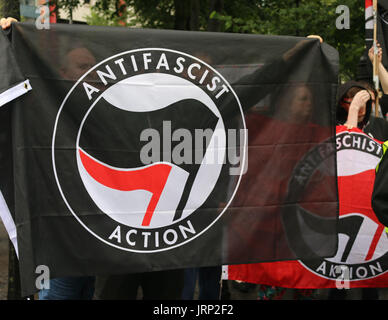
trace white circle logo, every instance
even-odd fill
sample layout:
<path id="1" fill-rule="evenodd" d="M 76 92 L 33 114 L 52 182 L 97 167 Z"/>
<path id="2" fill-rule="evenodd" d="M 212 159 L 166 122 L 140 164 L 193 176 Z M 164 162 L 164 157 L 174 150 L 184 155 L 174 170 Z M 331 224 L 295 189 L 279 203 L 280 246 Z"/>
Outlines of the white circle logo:
<path id="1" fill-rule="evenodd" d="M 233 198 L 240 181 L 244 163 L 246 139 L 243 113 L 237 96 L 224 78 L 208 64 L 190 55 L 169 49 L 145 48 L 122 53 L 107 59 L 93 67 L 79 79 L 66 96 L 57 115 L 53 137 L 52 154 L 54 171 L 61 194 L 70 211 L 86 230 L 103 242 L 119 249 L 136 252 L 153 252 L 171 249 L 193 240 L 212 226 L 221 216 Z M 237 176 L 230 176 L 230 169 L 235 165 L 228 156 L 229 149 L 242 148 L 231 142 L 239 139 L 230 139 L 230 132 L 241 133 L 243 147 L 240 156 L 240 169 Z"/>

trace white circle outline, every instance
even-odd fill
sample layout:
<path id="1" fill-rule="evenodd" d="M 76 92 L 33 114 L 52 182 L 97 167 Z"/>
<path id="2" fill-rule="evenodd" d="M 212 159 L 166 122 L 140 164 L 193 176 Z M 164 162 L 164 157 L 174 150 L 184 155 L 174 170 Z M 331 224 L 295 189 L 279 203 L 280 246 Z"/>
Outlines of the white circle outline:
<path id="1" fill-rule="evenodd" d="M 65 97 L 58 111 L 54 126 L 52 142 L 52 162 L 55 179 L 61 195 L 66 205 L 72 214 L 81 225 L 95 237 L 104 243 L 121 250 L 137 253 L 153 253 L 165 251 L 173 249 L 185 244 L 193 240 L 208 230 L 215 222 L 219 220 L 229 206 L 235 196 L 241 180 L 242 174 L 244 171 L 247 144 L 246 125 L 244 115 L 241 104 L 235 92 L 229 83 L 219 72 L 209 65 L 201 60 L 191 55 L 175 50 L 163 48 L 141 48 L 127 51 L 114 55 L 102 61 L 90 69 L 74 84 Z M 197 234 L 190 238 L 173 246 L 156 250 L 151 250 L 147 251 L 141 250 L 136 250 L 119 246 L 107 241 L 88 228 L 75 213 L 68 202 L 64 194 L 60 185 L 56 170 L 55 159 L 55 138 L 57 130 L 58 121 L 63 108 L 68 98 L 81 81 L 90 73 L 99 66 L 104 63 L 120 56 L 141 51 L 164 51 L 182 55 L 189 57 L 194 60 L 198 61 L 210 69 L 220 77 L 230 89 L 236 100 L 240 109 L 244 132 L 244 144 L 241 170 L 239 176 L 236 186 L 231 196 L 229 201 L 225 206 L 221 213 L 205 228 Z"/>

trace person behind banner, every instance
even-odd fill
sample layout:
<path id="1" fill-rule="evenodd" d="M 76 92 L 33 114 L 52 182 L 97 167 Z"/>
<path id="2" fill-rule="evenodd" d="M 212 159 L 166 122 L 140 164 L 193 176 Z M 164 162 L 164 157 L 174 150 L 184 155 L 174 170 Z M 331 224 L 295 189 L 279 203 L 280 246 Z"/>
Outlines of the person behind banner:
<path id="1" fill-rule="evenodd" d="M 272 95 L 268 110 L 265 114 L 259 108 L 254 108 L 248 113 L 246 118 L 247 126 L 251 129 L 249 133 L 250 145 L 258 146 L 250 151 L 249 165 L 249 170 L 245 178 L 241 183 L 240 187 L 243 191 L 235 200 L 234 205 L 239 208 L 249 203 L 249 208 L 267 208 L 262 214 L 262 225 L 266 224 L 267 228 L 262 227 L 256 222 L 252 220 L 252 226 L 261 229 L 254 231 L 263 234 L 261 244 L 271 238 L 266 235 L 274 231 L 273 225 L 283 225 L 281 221 L 281 211 L 273 210 L 271 204 L 284 202 L 287 195 L 287 178 L 302 158 L 310 148 L 309 143 L 301 144 L 309 139 L 313 141 L 323 141 L 330 136 L 329 131 L 317 125 L 317 115 L 314 111 L 316 103 L 317 88 L 307 83 L 291 83 L 286 86 L 279 87 Z M 258 300 L 280 300 L 286 292 L 287 288 L 260 283 L 258 289 Z M 292 293 L 295 300 L 315 299 L 317 291 L 313 290 L 303 289 L 293 289 Z M 239 279 L 243 281 L 255 281 L 255 264 L 246 264 L 246 279 Z M 263 168 L 262 156 L 266 153 L 275 154 L 271 158 L 271 164 Z M 265 255 L 259 243 L 250 244 L 250 250 L 257 250 L 257 254 Z M 260 180 L 267 187 L 264 191 L 257 186 L 253 189 L 251 181 Z M 314 203 L 317 199 L 317 195 L 309 191 L 310 200 Z M 245 290 L 246 285 L 241 283 L 236 285 L 238 289 Z M 284 157 L 280 156 L 280 152 L 287 153 L 287 161 L 284 161 Z M 277 143 L 277 149 L 272 149 L 267 146 Z M 273 250 L 270 243 L 266 243 L 265 247 Z M 244 220 L 253 215 L 244 214 Z M 241 230 L 241 235 L 247 234 L 247 230 Z M 300 201 L 306 204 L 310 201 Z M 230 254 L 241 254 L 236 252 Z"/>
<path id="2" fill-rule="evenodd" d="M 338 91 L 339 101 L 337 107 L 337 124 L 346 126 L 349 129 L 358 128 L 363 130 L 367 124 L 371 113 L 372 105 L 373 100 L 371 95 L 366 87 L 360 83 L 355 81 L 349 81 L 341 86 Z"/>
<path id="3" fill-rule="evenodd" d="M 377 140 L 384 141 L 388 139 L 388 123 L 385 118 L 379 116 L 375 116 L 374 111 L 377 103 L 376 98 L 378 94 L 373 85 L 369 82 L 360 80 L 359 83 L 367 89 L 371 96 L 372 102 L 372 110 L 368 122 L 364 128 L 364 132 Z M 382 106 L 383 102 L 380 98 L 378 102 L 381 107 L 381 110 L 383 110 Z"/>
<path id="4" fill-rule="evenodd" d="M 385 134 L 381 130 L 382 127 L 384 130 L 384 123 L 380 123 L 378 118 L 373 117 L 372 110 L 376 102 L 375 100 L 377 93 L 371 84 L 363 81 L 355 81 L 351 80 L 340 86 L 338 90 L 337 107 L 337 125 L 343 125 L 350 129 L 358 128 L 367 134 L 378 139 Z M 362 293 L 363 300 L 372 300 L 378 298 L 378 291 L 374 288 L 362 288 L 361 295 Z M 330 289 L 328 297 L 329 300 L 344 300 L 346 295 L 346 290 Z M 386 122 L 382 118 L 382 122 Z"/>
<path id="5" fill-rule="evenodd" d="M 376 139 L 383 141 L 388 139 L 388 125 L 384 119 L 374 117 L 372 110 L 375 108 L 377 92 L 370 83 L 362 81 L 355 81 L 351 80 L 340 86 L 338 90 L 337 119 L 337 125 L 344 125 L 349 129 L 357 128 Z"/>
<path id="6" fill-rule="evenodd" d="M 378 72 L 379 80 L 384 93 L 384 94 L 388 94 L 388 72 L 385 68 L 382 62 L 382 55 L 383 53 L 381 47 L 379 43 L 377 43 L 378 50 L 377 54 Z M 368 51 L 368 56 L 372 64 L 373 64 L 374 58 L 374 47 L 372 46 Z"/>

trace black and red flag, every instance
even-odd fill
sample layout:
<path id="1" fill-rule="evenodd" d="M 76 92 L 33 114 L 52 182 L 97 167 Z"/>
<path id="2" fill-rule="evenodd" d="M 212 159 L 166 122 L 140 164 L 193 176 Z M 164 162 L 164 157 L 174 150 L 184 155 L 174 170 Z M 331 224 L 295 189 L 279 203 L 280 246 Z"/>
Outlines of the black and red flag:
<path id="1" fill-rule="evenodd" d="M 320 259 L 261 263 L 255 264 L 234 265 L 226 267 L 225 278 L 273 286 L 304 289 L 309 288 L 362 288 L 366 287 L 377 288 L 388 287 L 388 259 L 388 242 L 384 226 L 379 220 L 377 215 L 372 208 L 371 200 L 375 177 L 375 169 L 381 158 L 383 151 L 381 141 L 374 139 L 357 128 L 348 129 L 344 126 L 338 126 L 336 137 L 337 165 L 339 204 L 338 249 L 334 256 Z"/>
<path id="2" fill-rule="evenodd" d="M 12 51 L 23 81 L 28 78 L 32 91 L 5 105 L 9 116 L 8 149 L 2 153 L 11 169 L 3 178 L 2 190 L 9 207 L 16 226 L 23 294 L 35 293 L 36 267 L 42 265 L 49 267 L 51 277 L 133 273 L 190 267 L 325 257 L 335 254 L 337 247 L 338 202 L 335 151 L 335 98 L 337 86 L 338 54 L 333 48 L 314 39 L 234 34 L 58 25 L 51 25 L 50 30 L 37 30 L 33 24 L 13 24 L 11 35 Z M 9 74 L 10 57 L 1 56 L 1 71 Z M 9 40 L 2 34 L 2 42 Z"/>

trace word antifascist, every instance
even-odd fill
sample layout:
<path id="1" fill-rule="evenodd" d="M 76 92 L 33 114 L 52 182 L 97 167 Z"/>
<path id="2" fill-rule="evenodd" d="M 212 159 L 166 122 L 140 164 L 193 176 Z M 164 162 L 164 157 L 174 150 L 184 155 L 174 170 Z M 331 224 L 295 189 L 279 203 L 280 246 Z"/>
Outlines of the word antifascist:
<path id="1" fill-rule="evenodd" d="M 360 134 L 354 134 L 338 135 L 336 139 L 337 151 L 348 149 L 355 149 L 374 154 L 377 156 L 381 155 L 382 148 L 380 144 L 372 140 L 367 136 Z"/>
<path id="2" fill-rule="evenodd" d="M 185 77 L 189 80 L 194 80 L 210 93 L 215 94 L 215 99 L 219 99 L 225 92 L 229 92 L 229 89 L 219 76 L 213 74 L 211 70 L 196 62 L 187 62 L 188 58 L 187 57 L 179 56 L 171 61 L 169 61 L 165 53 L 155 52 L 144 52 L 135 56 L 135 54 L 130 55 L 129 59 L 120 58 L 111 62 L 95 72 L 105 86 L 108 85 L 107 79 L 113 80 L 117 80 L 117 74 L 118 72 L 125 76 L 130 72 L 146 71 L 151 69 L 157 71 L 166 72 L 179 75 Z M 89 100 L 93 100 L 93 94 L 99 92 L 100 90 L 86 82 L 83 83 L 84 88 Z"/>

